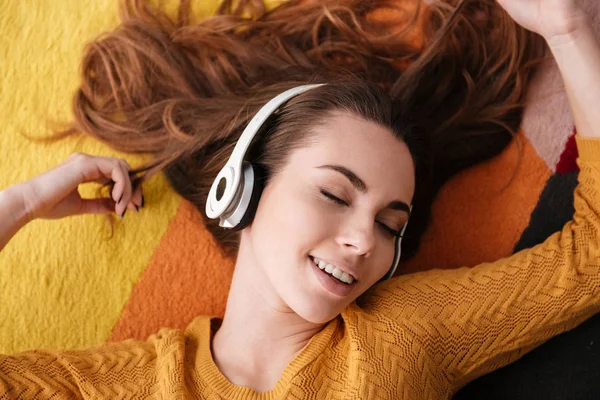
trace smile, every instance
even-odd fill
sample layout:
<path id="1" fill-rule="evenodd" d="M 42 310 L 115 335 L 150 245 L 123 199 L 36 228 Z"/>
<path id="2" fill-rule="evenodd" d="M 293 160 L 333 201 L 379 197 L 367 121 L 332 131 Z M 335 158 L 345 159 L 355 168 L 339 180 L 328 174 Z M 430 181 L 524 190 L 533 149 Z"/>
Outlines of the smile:
<path id="1" fill-rule="evenodd" d="M 329 273 L 322 269 L 314 262 L 312 257 L 309 257 L 309 263 L 311 268 L 314 272 L 317 279 L 323 288 L 329 292 L 335 295 L 340 297 L 344 297 L 349 295 L 356 285 L 357 280 L 349 284 L 341 281 L 337 278 L 333 276 Z"/>

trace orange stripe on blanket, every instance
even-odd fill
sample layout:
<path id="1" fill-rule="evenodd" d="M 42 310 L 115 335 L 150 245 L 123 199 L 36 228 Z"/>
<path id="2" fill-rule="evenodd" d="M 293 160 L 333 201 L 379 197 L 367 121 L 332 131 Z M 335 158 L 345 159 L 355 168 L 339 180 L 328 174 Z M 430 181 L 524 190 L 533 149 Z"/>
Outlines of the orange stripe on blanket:
<path id="1" fill-rule="evenodd" d="M 183 200 L 166 233 L 157 247 L 147 268 L 136 285 L 120 319 L 115 326 L 109 341 L 118 341 L 134 338 L 143 341 L 163 327 L 183 329 L 198 315 L 212 315 L 223 316 L 233 271 L 234 261 L 223 257 L 211 235 L 206 229 L 197 211 L 192 204 Z"/>
<path id="2" fill-rule="evenodd" d="M 465 266 L 474 266 L 483 262 L 494 261 L 512 254 L 513 249 L 529 222 L 531 213 L 535 207 L 546 182 L 552 174 L 521 130 L 516 137 L 522 145 L 521 159 L 515 176 L 509 186 L 505 188 L 514 172 L 518 153 L 515 139 L 501 154 L 491 160 L 473 167 L 451 178 L 440 191 L 433 205 L 431 223 L 424 235 L 421 247 L 416 256 L 398 266 L 400 274 L 439 268 L 447 269 Z"/>

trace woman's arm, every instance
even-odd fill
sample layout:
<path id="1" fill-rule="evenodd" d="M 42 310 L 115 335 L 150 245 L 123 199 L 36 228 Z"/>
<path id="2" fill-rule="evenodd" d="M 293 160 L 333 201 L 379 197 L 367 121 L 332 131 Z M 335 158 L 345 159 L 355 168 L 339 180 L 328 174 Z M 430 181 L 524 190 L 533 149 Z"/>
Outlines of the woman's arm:
<path id="1" fill-rule="evenodd" d="M 147 342 L 129 340 L 121 343 L 109 343 L 88 349 L 70 350 L 33 350 L 11 355 L 0 355 L 0 399 L 37 398 L 109 398 L 115 393 L 122 393 L 132 396 L 152 397 L 154 393 L 161 398 L 165 397 L 156 381 L 163 378 L 157 370 L 157 361 L 163 359 L 174 360 L 179 364 L 169 367 L 170 372 L 179 367 L 180 354 L 164 352 L 167 347 L 172 348 L 173 340 L 183 340 L 181 332 L 174 331 L 151 336 Z M 142 185 L 133 188 L 130 176 L 130 167 L 125 160 L 115 158 L 93 156 L 76 152 L 64 162 L 48 171 L 25 182 L 11 186 L 0 192 L 0 251 L 20 228 L 36 218 L 53 219 L 88 213 L 117 213 L 122 216 L 127 208 L 137 209 L 142 202 Z M 78 185 L 86 182 L 107 183 L 111 181 L 115 182 L 110 198 L 82 199 L 78 192 Z"/>
<path id="2" fill-rule="evenodd" d="M 574 328 L 600 311 L 600 139 L 576 135 L 579 156 L 577 162 L 580 168 L 579 183 L 574 194 L 574 217 L 559 231 L 547 238 L 543 243 L 494 262 L 483 263 L 471 268 L 465 267 L 447 270 L 438 269 L 400 276 L 379 284 L 373 292 L 363 296 L 360 305 L 371 312 L 383 316 L 399 327 L 398 331 L 409 332 L 420 359 L 424 360 L 423 370 L 443 375 L 454 392 L 476 378 L 509 364 L 556 335 Z"/>
<path id="3" fill-rule="evenodd" d="M 175 329 L 162 328 L 145 341 L 130 339 L 120 342 L 109 342 L 83 349 L 58 350 L 52 349 L 36 349 L 10 355 L 0 355 L 0 399 L 12 400 L 31 399 L 41 400 L 52 399 L 156 399 L 185 398 L 186 388 L 184 378 L 185 352 L 187 337 L 183 332 Z"/>
<path id="4" fill-rule="evenodd" d="M 26 211 L 23 199 L 22 187 L 19 185 L 14 185 L 0 192 L 0 252 L 15 234 L 30 221 L 30 217 Z"/>
<path id="5" fill-rule="evenodd" d="M 580 167 L 579 182 L 574 194 L 574 217 L 563 228 L 538 245 L 492 263 L 484 263 L 471 268 L 436 270 L 402 276 L 382 283 L 374 292 L 361 299 L 361 305 L 405 327 L 419 345 L 415 347 L 424 361 L 424 369 L 431 368 L 443 374 L 455 391 L 474 379 L 510 363 L 554 336 L 573 328 L 600 311 L 600 111 L 600 48 L 589 25 L 582 25 L 564 35 L 554 35 L 547 41 L 557 58 L 567 89 L 578 132 L 575 138 L 579 152 L 577 163 Z M 501 0 L 520 8 L 522 0 Z"/>
<path id="6" fill-rule="evenodd" d="M 81 153 L 74 153 L 61 164 L 42 174 L 22 183 L 10 187 L 0 193 L 0 252 L 21 227 L 35 219 L 57 219 L 69 216 L 84 214 L 107 214 L 115 212 L 123 218 L 126 209 L 137 210 L 143 205 L 142 184 L 134 186 L 130 177 L 131 168 L 125 160 L 109 157 L 93 156 Z M 114 182 L 110 198 L 84 199 L 79 195 L 78 185 L 88 182 L 105 183 Z"/>
<path id="7" fill-rule="evenodd" d="M 510 363 L 557 334 L 570 330 L 600 311 L 600 44 L 594 35 L 588 17 L 579 15 L 567 33 L 547 38 L 547 42 L 556 59 L 564 81 L 577 130 L 576 141 L 579 152 L 577 163 L 580 167 L 579 182 L 574 194 L 575 216 L 564 227 L 541 244 L 494 263 L 485 263 L 474 267 L 436 273 L 416 281 L 407 281 L 405 289 L 417 282 L 425 287 L 436 287 L 441 290 L 433 296 L 424 290 L 414 307 L 430 306 L 432 311 L 429 318 L 419 323 L 425 330 L 421 333 L 432 341 L 427 345 L 457 390 L 473 379 Z"/>

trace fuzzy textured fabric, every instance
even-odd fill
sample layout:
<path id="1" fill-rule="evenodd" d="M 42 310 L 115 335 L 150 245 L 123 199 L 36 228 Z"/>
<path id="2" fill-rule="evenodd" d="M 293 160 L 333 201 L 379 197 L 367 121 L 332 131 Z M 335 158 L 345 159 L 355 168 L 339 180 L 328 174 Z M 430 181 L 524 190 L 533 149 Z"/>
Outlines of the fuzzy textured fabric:
<path id="1" fill-rule="evenodd" d="M 145 208 L 137 214 L 129 210 L 122 221 L 116 218 L 114 236 L 109 240 L 110 228 L 105 216 L 95 215 L 78 216 L 56 221 L 36 220 L 24 227 L 0 254 L 0 353 L 10 353 L 35 348 L 73 348 L 133 337 L 147 337 L 163 326 L 184 327 L 198 314 L 223 312 L 232 263 L 221 259 L 209 234 L 196 222 L 188 205 L 170 188 L 162 175 L 156 175 L 144 188 Z M 19 133 L 42 136 L 51 132 L 45 118 L 61 121 L 70 120 L 72 95 L 79 83 L 79 68 L 85 44 L 101 33 L 115 28 L 118 23 L 118 1 L 60 1 L 11 0 L 0 2 L 0 58 L 2 62 L 0 78 L 0 119 L 2 123 L 0 189 L 38 175 L 65 160 L 72 152 L 79 151 L 97 155 L 123 157 L 133 166 L 146 161 L 145 157 L 118 153 L 91 138 L 84 136 L 46 145 L 31 142 Z M 200 17 L 213 14 L 218 1 L 199 0 L 192 3 L 192 13 Z M 93 197 L 98 184 L 87 184 L 80 187 L 82 197 Z M 161 5 L 174 17 L 178 1 L 172 0 Z"/>

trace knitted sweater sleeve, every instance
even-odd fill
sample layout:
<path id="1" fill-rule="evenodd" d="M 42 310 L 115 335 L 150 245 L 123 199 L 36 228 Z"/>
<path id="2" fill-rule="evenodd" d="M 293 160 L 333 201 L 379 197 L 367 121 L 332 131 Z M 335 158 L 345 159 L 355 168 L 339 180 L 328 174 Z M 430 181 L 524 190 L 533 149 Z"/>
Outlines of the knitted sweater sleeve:
<path id="1" fill-rule="evenodd" d="M 557 334 L 572 329 L 600 310 L 600 139 L 575 136 L 579 154 L 577 162 L 580 168 L 577 187 L 574 193 L 574 216 L 563 228 L 536 246 L 495 262 L 484 263 L 471 268 L 466 267 L 450 270 L 437 269 L 398 277 L 384 282 L 363 300 L 363 306 L 371 308 L 412 332 L 422 356 L 445 375 L 454 392 L 476 378 L 512 362 Z"/>
<path id="2" fill-rule="evenodd" d="M 184 337 L 181 331 L 164 328 L 144 341 L 131 339 L 116 343 L 107 343 L 86 349 L 68 350 L 32 350 L 10 355 L 0 355 L 0 399 L 78 399 L 121 398 L 183 398 L 183 392 L 177 393 L 185 387 L 183 380 Z"/>

